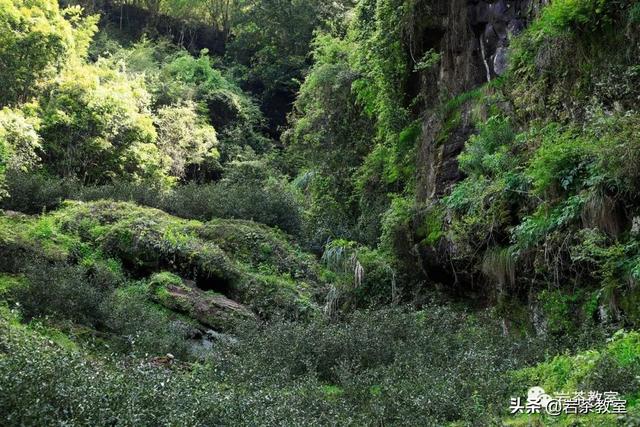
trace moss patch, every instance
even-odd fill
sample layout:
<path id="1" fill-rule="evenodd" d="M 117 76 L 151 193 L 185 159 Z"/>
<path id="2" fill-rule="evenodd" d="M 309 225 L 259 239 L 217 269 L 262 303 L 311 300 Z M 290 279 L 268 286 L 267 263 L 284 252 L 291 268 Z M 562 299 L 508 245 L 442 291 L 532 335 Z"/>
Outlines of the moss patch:
<path id="1" fill-rule="evenodd" d="M 90 203 L 66 202 L 61 209 L 50 214 L 34 217 L 16 217 L 0 216 L 0 251 L 15 252 L 16 245 L 27 253 L 42 253 L 45 257 L 89 264 L 99 264 L 116 273 L 127 273 L 141 278 L 156 274 L 152 281 L 163 284 L 156 289 L 160 293 L 170 284 L 177 287 L 182 278 L 194 282 L 198 290 L 217 292 L 251 307 L 266 318 L 275 314 L 297 317 L 319 311 L 313 301 L 313 293 L 321 289 L 320 267 L 311 256 L 302 252 L 284 233 L 249 221 L 227 220 L 216 220 L 206 223 L 176 218 L 159 210 L 121 202 L 100 201 Z M 8 267 L 0 270 L 11 271 Z"/>

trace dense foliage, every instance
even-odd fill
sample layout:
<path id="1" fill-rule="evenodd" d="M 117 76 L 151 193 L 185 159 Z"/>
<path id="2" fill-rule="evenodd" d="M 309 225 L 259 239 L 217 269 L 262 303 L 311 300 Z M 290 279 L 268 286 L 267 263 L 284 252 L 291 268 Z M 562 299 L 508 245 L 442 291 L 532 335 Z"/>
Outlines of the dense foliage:
<path id="1" fill-rule="evenodd" d="M 640 115 L 636 107 L 640 96 L 640 4 L 631 0 L 568 0 L 511 2 L 411 0 L 159 0 L 102 2 L 31 0 L 0 0 L 0 425 L 514 425 L 637 425 L 640 419 L 640 309 Z M 537 385 L 549 392 L 616 391 L 628 402 L 625 416 L 509 414 L 509 401 Z"/>

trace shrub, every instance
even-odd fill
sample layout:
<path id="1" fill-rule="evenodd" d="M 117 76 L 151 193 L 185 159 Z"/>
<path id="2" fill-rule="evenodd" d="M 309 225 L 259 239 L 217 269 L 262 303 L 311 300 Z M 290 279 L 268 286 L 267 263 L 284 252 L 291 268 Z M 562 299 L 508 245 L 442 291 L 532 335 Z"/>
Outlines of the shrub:
<path id="1" fill-rule="evenodd" d="M 190 345 L 187 338 L 194 333 L 195 328 L 192 321 L 184 319 L 165 309 L 150 302 L 147 287 L 143 284 L 133 283 L 118 290 L 105 299 L 101 308 L 106 312 L 105 324 L 109 331 L 117 335 L 115 342 L 119 344 L 118 349 L 125 353 L 139 356 L 152 355 L 164 356 L 169 353 L 181 360 L 187 360 L 191 357 Z"/>
<path id="2" fill-rule="evenodd" d="M 188 103 L 183 105 L 172 105 L 159 109 L 154 119 L 158 135 L 157 144 L 161 152 L 168 157 L 170 165 L 169 171 L 173 177 L 183 178 L 188 167 L 197 167 L 206 162 L 216 161 L 219 156 L 216 146 L 218 142 L 214 128 L 204 122 L 198 117 L 195 104 Z"/>
<path id="3" fill-rule="evenodd" d="M 13 110 L 5 108 L 0 111 L 0 200 L 6 191 L 6 173 L 19 171 L 24 172 L 34 168 L 39 164 L 39 158 L 37 153 L 41 147 L 40 142 L 40 138 L 36 131 L 37 125 L 37 120 L 26 118 L 20 110 Z"/>
<path id="4" fill-rule="evenodd" d="M 58 257 L 74 256 L 81 260 L 92 260 L 91 252 L 98 258 L 113 257 L 121 262 L 127 270 L 138 277 L 147 275 L 159 270 L 165 270 L 181 274 L 185 279 L 194 280 L 203 290 L 215 290 L 259 310 L 267 317 L 271 313 L 287 313 L 293 316 L 313 314 L 315 307 L 310 298 L 320 285 L 315 262 L 290 242 L 285 234 L 253 222 L 237 220 L 215 220 L 205 223 L 177 218 L 158 210 L 140 207 L 130 203 L 107 201 L 89 203 L 69 202 L 61 209 L 36 221 L 25 218 L 21 231 L 25 229 L 34 243 Z M 83 255 L 83 247 L 89 254 Z"/>
<path id="5" fill-rule="evenodd" d="M 587 129 L 587 133 L 590 138 L 600 141 L 596 146 L 597 172 L 599 177 L 603 177 L 606 185 L 622 192 L 628 197 L 633 198 L 640 183 L 640 152 L 637 135 L 640 134 L 640 115 L 636 113 L 615 114 L 607 115 L 599 112 L 594 118 Z"/>
<path id="6" fill-rule="evenodd" d="M 615 391 L 624 394 L 637 392 L 639 371 L 638 356 L 638 348 L 639 338 L 636 332 L 625 333 L 624 331 L 617 331 L 607 345 L 597 349 L 585 351 L 572 356 L 565 355 L 559 356 L 533 367 L 520 370 L 515 373 L 516 378 L 523 384 L 533 384 L 541 386 L 547 393 L 578 391 L 582 390 Z"/>
<path id="7" fill-rule="evenodd" d="M 555 231 L 566 227 L 579 219 L 585 202 L 584 198 L 578 195 L 569 198 L 558 205 L 552 207 L 543 204 L 531 215 L 525 217 L 512 231 L 512 241 L 521 249 L 528 249 L 538 244 Z"/>
<path id="8" fill-rule="evenodd" d="M 637 45 L 634 40 L 634 30 L 620 31 L 626 24 L 627 11 L 633 2 L 625 0 L 559 0 L 545 6 L 539 18 L 532 22 L 529 28 L 511 42 L 510 66 L 513 78 L 509 83 L 512 98 L 518 115 L 528 118 L 551 118 L 569 121 L 583 115 L 589 106 L 604 101 L 611 106 L 613 99 L 598 99 L 595 89 L 600 81 L 609 79 L 605 76 L 613 69 L 634 64 L 629 59 L 637 54 Z M 624 84 L 623 78 L 617 78 L 611 90 Z M 632 106 L 634 96 L 624 102 Z M 611 50 L 609 46 L 621 46 L 624 48 Z"/>
<path id="9" fill-rule="evenodd" d="M 50 172 L 64 178 L 74 178 L 85 184 L 104 184 L 116 179 L 135 181 L 145 179 L 168 183 L 168 162 L 163 162 L 163 154 L 156 145 L 156 131 L 148 109 L 149 97 L 140 78 L 132 78 L 123 73 L 109 69 L 101 63 L 93 65 L 80 65 L 67 69 L 55 83 L 43 104 L 41 133 L 45 155 L 43 161 Z"/>
<path id="10" fill-rule="evenodd" d="M 138 182 L 123 182 L 119 181 L 110 184 L 95 186 L 81 186 L 71 193 L 67 198 L 91 202 L 101 200 L 126 201 L 136 202 L 141 205 L 159 208 L 162 207 L 167 193 L 167 190 L 156 182 L 150 182 L 146 181 Z"/>
<path id="11" fill-rule="evenodd" d="M 409 197 L 397 197 L 391 200 L 391 205 L 383 217 L 382 222 L 382 234 L 380 240 L 382 247 L 388 250 L 392 250 L 407 241 L 410 237 L 410 224 L 414 210 L 414 201 Z"/>
<path id="12" fill-rule="evenodd" d="M 564 31 L 568 31 L 577 29 L 590 32 L 594 32 L 612 24 L 612 18 L 616 6 L 614 1 L 608 0 L 561 0 L 555 2 L 549 7 L 545 8 L 541 18 L 536 25 L 536 29 L 545 33 L 554 35 L 559 32 Z"/>
<path id="13" fill-rule="evenodd" d="M 635 393 L 640 387 L 639 369 L 632 365 L 620 363 L 614 356 L 604 353 L 594 366 L 592 371 L 587 374 L 580 387 L 585 390 L 598 390 L 615 391 L 624 395 Z"/>
<path id="14" fill-rule="evenodd" d="M 394 260 L 388 253 L 381 250 L 372 250 L 355 242 L 338 239 L 327 243 L 321 259 L 328 269 L 337 274 L 339 285 L 335 290 L 335 294 L 328 297 L 325 313 L 331 316 L 335 314 L 336 309 L 340 303 L 343 309 L 355 307 L 367 307 L 376 306 L 391 302 L 399 302 L 401 297 L 400 292 L 397 288 L 397 274 L 395 269 Z"/>
<path id="15" fill-rule="evenodd" d="M 321 382 L 343 390 L 337 401 L 346 403 L 356 424 L 369 422 L 374 419 L 400 425 L 411 425 L 418 421 L 429 424 L 444 424 L 456 420 L 482 420 L 483 424 L 491 424 L 491 414 L 486 409 L 501 401 L 508 386 L 505 371 L 516 365 L 527 350 L 507 352 L 508 340 L 501 339 L 497 330 L 480 328 L 474 319 L 443 308 L 429 307 L 419 313 L 389 309 L 373 312 L 355 313 L 343 322 L 335 324 L 319 322 L 308 325 L 296 324 L 280 324 L 257 330 L 244 332 L 250 339 L 242 341 L 228 358 L 231 375 L 257 382 L 262 387 L 267 387 L 274 382 L 300 381 L 309 376 L 318 378 Z M 266 366 L 275 367 L 268 376 L 255 377 L 249 372 L 262 372 Z"/>
<path id="16" fill-rule="evenodd" d="M 0 334 L 0 386 L 4 391 L 0 401 L 0 409 L 6 426 L 65 424 L 102 426 L 117 424 L 134 425 L 196 425 L 203 422 L 215 424 L 221 418 L 222 412 L 217 405 L 219 397 L 216 387 L 205 390 L 203 380 L 195 374 L 176 375 L 170 370 L 156 368 L 147 363 L 126 360 L 118 361 L 92 358 L 81 353 L 62 349 L 43 337 L 13 327 L 10 334 Z M 205 408 L 194 403 L 206 397 L 209 402 Z M 7 326 L 5 321 L 0 327 L 4 330 Z"/>
<path id="17" fill-rule="evenodd" d="M 510 152 L 513 148 L 512 145 L 515 139 L 515 133 L 508 118 L 497 116 L 493 116 L 487 120 L 486 124 L 481 125 L 479 133 L 470 138 L 463 152 L 458 158 L 460 167 L 466 174 L 476 176 L 476 175 L 495 176 L 509 169 L 511 165 L 509 161 Z"/>
<path id="18" fill-rule="evenodd" d="M 0 201 L 0 208 L 31 214 L 57 209 L 64 200 L 96 201 L 101 200 L 130 201 L 147 206 L 162 209 L 174 215 L 189 219 L 210 220 L 215 218 L 242 219 L 251 220 L 278 228 L 292 235 L 300 233 L 302 225 L 302 211 L 296 193 L 283 177 L 274 176 L 263 164 L 250 162 L 244 165 L 237 165 L 242 170 L 229 174 L 230 178 L 219 183 L 199 184 L 193 182 L 177 186 L 169 191 L 158 181 L 127 182 L 121 181 L 103 185 L 82 186 L 78 181 L 49 176 L 41 173 L 29 173 L 17 171 L 8 171 L 6 184 L 7 196 Z M 256 173 L 252 168 L 261 171 Z"/>
<path id="19" fill-rule="evenodd" d="M 71 197 L 76 193 L 78 186 L 77 182 L 63 179 L 56 177 L 50 177 L 41 173 L 31 173 L 19 171 L 12 171 L 7 174 L 6 187 L 8 194 L 6 198 L 0 201 L 0 206 L 4 209 L 21 212 L 29 214 L 35 214 L 55 209 L 65 200 Z"/>
<path id="20" fill-rule="evenodd" d="M 0 76 L 0 107 L 25 101 L 38 92 L 42 83 L 76 54 L 81 56 L 85 54 L 90 38 L 96 30 L 97 17 L 82 18 L 80 8 L 69 8 L 61 11 L 57 1 L 43 0 L 31 1 L 11 0 L 3 2 L 0 11 L 0 61 L 3 65 L 3 71 Z"/>
<path id="21" fill-rule="evenodd" d="M 527 174 L 532 181 L 534 190 L 539 194 L 549 192 L 553 195 L 581 188 L 585 181 L 589 177 L 590 167 L 595 161 L 594 150 L 595 145 L 592 140 L 581 137 L 574 129 L 563 129 L 553 123 L 542 130 L 542 145 L 536 150 L 527 170 Z"/>
<path id="22" fill-rule="evenodd" d="M 310 323 L 273 322 L 259 326 L 248 325 L 240 331 L 242 340 L 217 340 L 206 362 L 187 365 L 165 359 L 132 359 L 116 360 L 63 348 L 11 320 L 2 312 L 0 328 L 11 333 L 0 333 L 0 407 L 7 425 L 65 423 L 98 425 L 125 424 L 148 425 L 182 425 L 217 424 L 250 425 L 369 424 L 372 420 L 395 425 L 496 424 L 515 388 L 539 384 L 549 391 L 566 391 L 601 368 L 597 351 L 575 357 L 563 356 L 541 365 L 512 374 L 513 370 L 537 361 L 544 352 L 539 342 L 523 341 L 516 343 L 503 336 L 498 325 L 488 318 L 469 315 L 441 306 L 428 306 L 419 312 L 397 309 L 353 313 L 341 322 L 329 322 L 319 319 Z M 638 367 L 635 334 L 615 338 L 603 352 L 631 373 Z M 125 293 L 132 298 L 139 292 L 130 288 Z M 158 341 L 159 348 L 166 349 L 166 342 Z"/>
<path id="23" fill-rule="evenodd" d="M 74 266 L 57 263 L 49 266 L 46 260 L 36 260 L 25 268 L 25 286 L 17 288 L 15 298 L 20 304 L 26 317 L 52 316 L 64 319 L 70 319 L 77 322 L 95 326 L 103 321 L 105 314 L 102 308 L 102 303 L 107 294 L 117 285 L 111 281 L 96 280 L 90 269 L 80 266 Z"/>
<path id="24" fill-rule="evenodd" d="M 293 193 L 284 182 L 276 179 L 270 179 L 263 181 L 246 179 L 242 182 L 224 181 L 220 183 L 203 185 L 189 184 L 175 188 L 159 206 L 172 214 L 186 218 L 209 220 L 215 218 L 230 218 L 251 220 L 282 229 L 291 234 L 296 234 L 300 231 L 301 221 L 301 215 L 299 206 Z"/>
<path id="25" fill-rule="evenodd" d="M 470 262 L 475 262 L 479 267 L 481 262 L 481 254 L 490 246 L 503 244 L 508 237 L 508 227 L 511 223 L 511 208 L 517 193 L 509 191 L 512 185 L 518 185 L 518 178 L 508 174 L 492 180 L 484 177 L 469 177 L 454 187 L 449 196 L 444 198 L 445 206 L 454 214 L 450 226 L 451 233 L 450 237 L 456 244 L 454 257 L 463 259 L 471 256 Z"/>

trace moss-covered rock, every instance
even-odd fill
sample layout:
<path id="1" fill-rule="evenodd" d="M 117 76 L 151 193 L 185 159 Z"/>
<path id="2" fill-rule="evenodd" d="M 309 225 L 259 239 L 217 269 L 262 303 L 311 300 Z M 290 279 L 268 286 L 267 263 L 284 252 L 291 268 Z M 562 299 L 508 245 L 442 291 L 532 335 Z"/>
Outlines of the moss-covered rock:
<path id="1" fill-rule="evenodd" d="M 98 263 L 122 268 L 134 277 L 145 278 L 159 272 L 171 272 L 176 282 L 172 284 L 167 274 L 154 276 L 152 282 L 162 282 L 162 289 L 173 295 L 171 303 L 162 301 L 178 310 L 193 313 L 196 319 L 209 326 L 216 326 L 220 323 L 212 318 L 214 312 L 233 311 L 246 315 L 244 306 L 233 307 L 233 299 L 249 307 L 262 317 L 281 315 L 295 318 L 312 314 L 318 310 L 313 301 L 314 294 L 322 289 L 319 266 L 312 256 L 304 253 L 282 232 L 249 221 L 229 220 L 216 220 L 206 223 L 176 218 L 162 211 L 122 202 L 100 201 L 91 203 L 67 202 L 58 211 L 36 217 L 0 215 L 0 253 L 7 252 L 7 257 L 18 263 L 20 258 L 15 256 L 16 251 L 22 251 L 25 256 L 39 255 L 47 258 L 83 263 Z M 192 302 L 198 299 L 205 301 L 196 309 L 190 304 L 177 303 L 182 296 L 192 294 Z M 15 272 L 20 269 L 15 265 L 1 265 L 0 271 Z M 222 295 L 216 298 L 209 290 Z M 185 289 L 185 283 L 193 283 Z"/>
<path id="2" fill-rule="evenodd" d="M 162 272 L 153 275 L 150 280 L 149 289 L 151 299 L 171 310 L 183 313 L 209 327 L 220 330 L 231 330 L 234 324 L 241 321 L 255 319 L 254 315 L 249 308 L 230 299 L 221 294 L 211 291 L 204 291 L 198 288 L 194 282 L 184 280 L 174 274 L 166 272 Z"/>

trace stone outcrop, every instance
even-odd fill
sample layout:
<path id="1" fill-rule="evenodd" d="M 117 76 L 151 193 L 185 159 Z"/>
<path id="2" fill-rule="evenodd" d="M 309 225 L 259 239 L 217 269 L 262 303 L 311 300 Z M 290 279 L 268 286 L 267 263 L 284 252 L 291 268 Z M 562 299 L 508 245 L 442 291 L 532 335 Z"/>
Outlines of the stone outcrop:
<path id="1" fill-rule="evenodd" d="M 431 2 L 426 23 L 416 30 L 422 35 L 414 48 L 418 53 L 432 50 L 441 54 L 439 64 L 421 73 L 419 89 L 425 102 L 423 107 L 426 112 L 422 125 L 422 134 L 417 153 L 416 199 L 426 213 L 434 203 L 449 193 L 453 185 L 465 178 L 458 166 L 458 158 L 470 136 L 475 133 L 474 120 L 486 113 L 482 111 L 473 111 L 473 100 L 480 94 L 474 90 L 505 73 L 509 63 L 509 46 L 513 38 L 525 30 L 548 0 L 437 0 Z M 435 246 L 416 243 L 411 252 L 405 255 L 413 258 L 417 268 L 428 282 L 448 286 L 464 283 L 471 284 L 475 278 L 460 271 L 451 260 L 457 249 L 450 240 L 443 238 Z M 425 219 L 421 215 L 417 215 L 414 224 L 416 237 Z"/>
<path id="2" fill-rule="evenodd" d="M 508 66 L 508 49 L 511 38 L 523 31 L 548 0 L 451 0 L 434 2 L 430 12 L 435 16 L 423 30 L 422 42 L 418 49 L 425 52 L 432 49 L 443 54 L 439 66 L 425 72 L 421 77 L 421 90 L 428 101 L 426 107 L 432 109 L 443 99 L 450 99 L 469 91 L 503 74 Z M 420 203 L 446 193 L 453 183 L 461 179 L 456 160 L 473 129 L 468 118 L 468 111 L 463 102 L 460 108 L 462 118 L 444 136 L 442 132 L 449 117 L 440 112 L 428 114 L 423 123 L 423 135 L 418 154 L 418 177 L 417 196 Z"/>
<path id="3" fill-rule="evenodd" d="M 249 308 L 218 293 L 200 290 L 193 281 L 184 280 L 177 276 L 170 273 L 158 273 L 151 278 L 149 288 L 152 300 L 171 310 L 182 313 L 208 327 L 218 330 L 231 330 L 235 324 L 244 320 L 258 320 Z"/>

